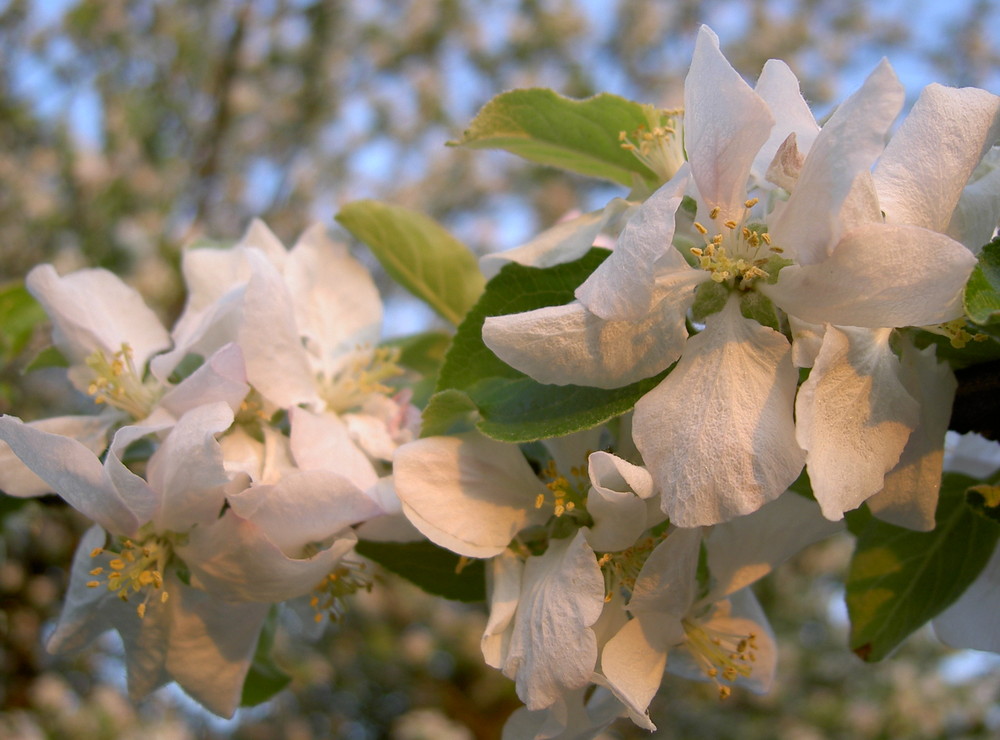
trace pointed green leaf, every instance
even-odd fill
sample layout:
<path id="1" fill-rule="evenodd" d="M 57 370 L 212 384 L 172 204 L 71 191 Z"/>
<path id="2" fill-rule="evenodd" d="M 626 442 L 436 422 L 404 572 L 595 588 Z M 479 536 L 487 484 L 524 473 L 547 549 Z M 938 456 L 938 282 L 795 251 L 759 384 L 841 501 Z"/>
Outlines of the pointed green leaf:
<path id="1" fill-rule="evenodd" d="M 474 254 L 436 222 L 422 213 L 372 200 L 361 200 L 346 204 L 335 218 L 350 233 L 369 247 L 389 274 L 406 289 L 425 302 L 440 315 L 454 325 L 458 324 L 480 295 L 485 281 L 480 271 Z"/>
<path id="2" fill-rule="evenodd" d="M 486 597 L 485 588 L 485 569 L 483 560 L 469 560 L 427 541 L 407 542 L 380 542 L 361 540 L 356 544 L 356 550 L 360 555 L 374 561 L 383 567 L 405 578 L 429 593 L 453 600 L 468 602 L 484 601 Z"/>
<path id="3" fill-rule="evenodd" d="M 606 93 L 582 100 L 563 97 L 548 89 L 534 88 L 509 91 L 496 96 L 481 109 L 459 140 L 450 144 L 479 149 L 502 149 L 532 161 L 607 180 L 631 187 L 636 177 L 650 185 L 659 185 L 657 176 L 631 153 L 622 148 L 619 134 L 623 131 L 632 137 L 638 129 L 649 126 L 646 110 L 641 104 Z"/>
<path id="4" fill-rule="evenodd" d="M 979 514 L 966 503 L 966 490 L 978 483 L 974 479 L 951 473 L 944 476 L 936 515 L 937 525 L 932 532 L 916 532 L 872 519 L 859 535 L 846 584 L 846 600 L 851 623 L 850 646 L 864 661 L 877 661 L 887 656 L 911 633 L 953 603 L 979 574 L 991 555 L 1000 536 L 1000 525 Z"/>
<path id="5" fill-rule="evenodd" d="M 482 418 L 477 425 L 480 431 L 495 439 L 512 442 L 526 442 L 566 434 L 599 425 L 630 410 L 639 398 L 658 384 L 667 372 L 618 389 L 601 389 L 570 385 L 561 386 L 541 384 L 503 362 L 482 341 L 482 328 L 486 317 L 520 312 L 573 301 L 575 288 L 608 256 L 607 250 L 593 249 L 580 260 L 543 269 L 510 264 L 489 282 L 483 296 L 459 327 L 442 369 L 437 390 L 457 389 L 464 392 L 478 408 Z"/>
<path id="6" fill-rule="evenodd" d="M 973 322 L 982 325 L 995 323 L 1000 320 L 1000 237 L 985 245 L 980 253 L 978 264 L 974 269 L 966 286 L 964 296 L 965 309 L 968 316 Z"/>
<path id="7" fill-rule="evenodd" d="M 455 389 L 448 389 L 434 394 L 423 411 L 422 420 L 421 437 L 440 436 L 463 433 L 474 429 L 480 417 L 476 406 L 466 393 Z"/>

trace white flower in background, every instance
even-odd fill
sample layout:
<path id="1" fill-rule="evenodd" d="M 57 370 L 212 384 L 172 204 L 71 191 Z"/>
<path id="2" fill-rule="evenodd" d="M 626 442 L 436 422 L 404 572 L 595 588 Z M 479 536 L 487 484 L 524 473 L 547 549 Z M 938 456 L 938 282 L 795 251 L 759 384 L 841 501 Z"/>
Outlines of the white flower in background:
<path id="1" fill-rule="evenodd" d="M 824 514 L 835 519 L 881 489 L 885 473 L 895 466 L 918 419 L 919 407 L 902 386 L 889 343 L 891 332 L 825 334 L 826 348 L 798 399 L 796 428 L 792 412 L 797 380 L 790 343 L 780 332 L 753 319 L 767 314 L 771 302 L 800 323 L 879 328 L 942 323 L 961 315 L 961 291 L 976 260 L 959 242 L 922 226 L 883 223 L 870 172 L 902 102 L 902 89 L 884 62 L 818 133 L 801 162 L 782 145 L 784 183 L 794 186 L 788 201 L 763 214 L 760 200 L 747 197 L 753 167 L 776 125 L 767 100 L 746 85 L 721 54 L 716 36 L 703 26 L 685 88 L 685 141 L 689 165 L 641 206 L 622 233 L 611 256 L 577 290 L 575 303 L 485 320 L 483 340 L 503 359 L 541 382 L 616 387 L 653 375 L 679 360 L 669 377 L 637 403 L 632 434 L 660 488 L 664 511 L 677 526 L 708 525 L 749 513 L 778 496 L 797 477 L 805 460 Z M 673 247 L 674 217 L 684 192 L 693 184 L 704 223 L 694 223 L 706 245 L 693 249 L 694 267 Z M 689 341 L 685 322 L 699 286 L 706 329 Z M 800 116 L 781 130 L 810 133 Z M 868 450 L 857 466 L 859 444 Z M 871 412 L 856 414 L 859 403 Z"/>
<path id="2" fill-rule="evenodd" d="M 352 487 L 320 475 L 245 489 L 246 477 L 229 478 L 216 437 L 233 423 L 233 412 L 224 402 L 197 407 L 177 420 L 147 463 L 147 480 L 132 473 L 120 459 L 130 443 L 159 430 L 155 427 L 124 427 L 116 433 L 103 463 L 78 441 L 34 429 L 9 416 L 0 417 L 0 436 L 23 462 L 65 500 L 101 526 L 89 532 L 74 561 L 73 579 L 60 622 L 51 640 L 50 650 L 77 648 L 109 628 L 116 628 L 125 640 L 131 694 L 137 699 L 172 678 L 215 713 L 229 717 L 234 711 L 268 605 L 307 593 L 331 573 L 356 539 L 348 526 L 369 515 L 372 504 Z"/>

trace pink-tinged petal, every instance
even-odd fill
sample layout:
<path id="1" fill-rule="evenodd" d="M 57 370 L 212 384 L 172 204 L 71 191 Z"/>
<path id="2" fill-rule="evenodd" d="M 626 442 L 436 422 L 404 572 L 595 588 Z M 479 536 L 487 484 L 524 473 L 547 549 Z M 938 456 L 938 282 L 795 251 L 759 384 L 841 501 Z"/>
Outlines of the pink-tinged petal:
<path id="1" fill-rule="evenodd" d="M 995 231 L 1000 223 L 1000 166 L 987 172 L 967 186 L 963 191 L 946 232 L 978 255 L 983 246 L 991 240 Z M 991 154 L 1000 154 L 1000 149 L 995 148 Z"/>
<path id="2" fill-rule="evenodd" d="M 170 635 L 165 667 L 168 674 L 193 698 L 213 713 L 226 718 L 232 717 L 239 704 L 245 678 L 253 658 L 260 632 L 270 609 L 269 604 L 227 602 L 210 593 L 186 587 L 178 583 L 168 603 L 171 611 Z"/>
<path id="3" fill-rule="evenodd" d="M 293 300 L 279 272 L 261 253 L 249 249 L 248 257 L 253 272 L 244 296 L 243 321 L 240 327 L 238 341 L 244 352 L 249 382 L 269 401 L 279 408 L 289 408 L 293 406 L 318 402 L 313 372 L 310 367 L 295 319 Z"/>
<path id="4" fill-rule="evenodd" d="M 76 440 L 57 434 L 51 434 L 27 425 L 15 417 L 1 416 L 0 421 L 0 437 L 26 466 L 72 506 L 109 531 L 125 535 L 133 535 L 143 521 L 138 518 L 134 509 L 137 500 L 155 501 L 155 495 L 138 476 L 131 475 L 133 486 L 124 491 L 117 488 L 109 478 L 105 468 L 91 450 Z"/>
<path id="5" fill-rule="evenodd" d="M 814 324 L 803 321 L 794 316 L 789 315 L 788 319 L 792 338 L 792 359 L 795 366 L 801 368 L 811 368 L 814 364 L 821 347 L 826 326 L 825 324 Z"/>
<path id="6" fill-rule="evenodd" d="M 30 427 L 45 432 L 75 439 L 95 455 L 101 454 L 107 445 L 107 433 L 114 421 L 113 416 L 103 415 L 101 416 L 67 416 L 50 418 L 26 423 Z M 40 496 L 52 492 L 52 488 L 29 468 L 21 462 L 6 443 L 0 441 L 0 491 L 11 496 L 24 498 Z"/>
<path id="7" fill-rule="evenodd" d="M 243 251 L 251 248 L 260 251 L 280 271 L 284 271 L 286 265 L 287 251 L 280 240 L 262 220 L 254 219 L 237 244 L 233 246 L 233 251 Z"/>
<path id="8" fill-rule="evenodd" d="M 548 489 L 539 481 L 517 446 L 493 441 L 475 433 L 452 437 L 430 437 L 403 445 L 397 450 L 394 461 L 394 479 L 396 492 L 410 521 L 435 543 L 468 557 L 489 557 L 503 552 L 516 534 L 525 527 L 545 522 L 549 514 L 536 507 L 537 497 L 549 494 Z"/>
<path id="9" fill-rule="evenodd" d="M 709 571 L 713 579 L 713 586 L 705 600 L 721 599 L 755 582 L 769 573 L 779 564 L 808 546 L 844 530 L 844 524 L 827 520 L 815 502 L 790 491 L 753 513 L 715 526 L 706 538 Z"/>
<path id="10" fill-rule="evenodd" d="M 260 527 L 238 516 L 232 510 L 228 512 L 210 526 L 200 526 L 191 531 L 187 544 L 176 548 L 177 555 L 189 566 L 192 576 L 192 585 L 213 594 L 220 599 L 229 601 L 275 603 L 307 594 L 331 572 L 343 556 L 353 548 L 356 538 L 350 530 L 310 557 L 289 557 L 275 544 L 270 541 Z"/>
<path id="11" fill-rule="evenodd" d="M 907 116 L 888 144 L 874 171 L 879 200 L 887 223 L 916 225 L 938 232 L 946 230 L 963 191 L 978 163 L 1000 136 L 1000 97 L 976 88 L 952 88 L 932 83 L 925 88 Z"/>
<path id="12" fill-rule="evenodd" d="M 740 76 L 721 53 L 717 36 L 706 26 L 702 26 L 697 37 L 693 58 L 684 89 L 684 143 L 692 173 L 700 194 L 709 209 L 720 208 L 719 223 L 732 219 L 739 220 L 743 212 L 751 166 L 761 147 L 767 142 L 775 121 L 766 103 Z"/>
<path id="13" fill-rule="evenodd" d="M 827 518 L 839 521 L 844 512 L 855 508 L 882 488 L 885 474 L 895 466 L 919 417 L 919 406 L 900 381 L 901 367 L 889 346 L 890 330 L 870 330 L 832 326 L 827 329 L 822 348 L 808 379 L 802 384 L 796 402 L 797 440 L 807 452 L 806 464 L 815 496 Z"/>
<path id="14" fill-rule="evenodd" d="M 669 640 L 662 644 L 664 648 L 679 641 L 682 634 L 680 622 L 694 603 L 698 587 L 696 573 L 702 539 L 702 528 L 679 529 L 672 528 L 664 541 L 657 546 L 645 561 L 635 582 L 627 609 L 635 615 L 648 615 L 662 621 L 675 624 Z"/>
<path id="15" fill-rule="evenodd" d="M 152 355 L 169 347 L 172 341 L 153 311 L 147 306 L 138 292 L 128 286 L 112 273 L 102 269 L 81 270 L 61 277 L 50 264 L 36 266 L 25 279 L 26 287 L 45 309 L 53 323 L 53 341 L 72 363 L 81 363 L 96 350 L 110 356 L 122 349 L 123 343 L 131 347 L 135 364 L 141 370 Z"/>
<path id="16" fill-rule="evenodd" d="M 232 410 L 225 403 L 217 403 L 198 407 L 184 415 L 176 424 L 158 449 L 149 460 L 147 474 L 150 486 L 161 496 L 160 508 L 154 519 L 157 530 L 183 532 L 198 524 L 210 524 L 218 518 L 225 499 L 224 486 L 230 481 L 223 464 L 222 450 L 215 437 L 230 427 L 233 421 Z"/>
<path id="17" fill-rule="evenodd" d="M 735 643 L 742 638 L 753 634 L 755 647 L 752 651 L 755 659 L 746 664 L 750 675 L 738 675 L 732 683 L 760 694 L 767 693 L 772 686 L 777 662 L 777 645 L 768 621 L 755 597 L 750 589 L 744 589 L 731 595 L 729 599 L 718 602 L 713 606 L 709 616 L 699 619 L 700 625 L 709 635 L 713 633 L 725 635 Z M 667 667 L 668 672 L 688 679 L 701 681 L 718 680 L 707 675 L 704 663 L 692 655 L 694 646 L 688 641 L 682 648 L 671 652 Z"/>
<path id="18" fill-rule="evenodd" d="M 510 263 L 543 268 L 580 259 L 594 245 L 602 231 L 615 221 L 636 208 L 634 204 L 616 197 L 603 209 L 579 215 L 559 222 L 523 245 L 500 252 L 484 255 L 479 262 L 481 270 L 487 279 L 494 277 L 505 266 Z"/>
<path id="19" fill-rule="evenodd" d="M 334 413 L 314 413 L 301 408 L 292 408 L 289 414 L 291 425 L 290 437 L 292 454 L 299 468 L 332 471 L 352 482 L 359 489 L 366 490 L 377 483 L 378 476 L 370 460 L 351 438 L 348 428 Z"/>
<path id="20" fill-rule="evenodd" d="M 680 622 L 664 618 L 658 619 L 652 614 L 645 618 L 635 618 L 626 623 L 616 635 L 605 645 L 601 655 L 601 669 L 612 691 L 628 708 L 633 716 L 640 719 L 640 725 L 654 730 L 648 714 L 648 706 L 660 687 L 667 662 L 668 650 L 684 638 Z"/>
<path id="21" fill-rule="evenodd" d="M 951 647 L 980 650 L 1000 653 L 1000 632 L 997 628 L 996 616 L 1000 611 L 1000 547 L 997 547 L 982 571 L 976 579 L 958 599 L 933 620 L 934 631 L 940 640 Z"/>
<path id="22" fill-rule="evenodd" d="M 506 658 L 513 623 L 520 597 L 524 564 L 520 557 L 508 550 L 504 550 L 487 564 L 487 580 L 490 608 L 489 618 L 481 640 L 481 648 L 486 664 L 497 669 L 501 668 Z"/>
<path id="23" fill-rule="evenodd" d="M 798 376 L 791 362 L 791 347 L 782 335 L 740 315 L 739 301 L 733 297 L 722 311 L 709 317 L 703 332 L 689 339 L 683 356 L 669 376 L 636 404 L 632 434 L 647 466 L 660 487 L 663 510 L 677 526 L 688 527 L 715 524 L 756 510 L 782 493 L 799 474 L 805 455 L 795 442 L 792 405 Z"/>
<path id="24" fill-rule="evenodd" d="M 866 80 L 862 87 L 841 105 L 822 129 L 809 152 L 793 192 L 784 209 L 768 224 L 773 241 L 785 250 L 785 256 L 803 265 L 820 262 L 826 258 L 843 233 L 840 213 L 859 174 L 867 173 L 883 149 L 885 136 L 903 104 L 904 90 L 887 62 L 883 60 Z"/>
<path id="25" fill-rule="evenodd" d="M 379 505 L 346 478 L 328 470 L 291 471 L 274 484 L 252 486 L 227 497 L 232 510 L 239 516 L 252 522 L 262 529 L 268 539 L 290 557 L 298 556 L 307 543 L 323 541 L 350 526 L 383 513 Z"/>
<path id="26" fill-rule="evenodd" d="M 486 318 L 483 330 L 483 341 L 500 359 L 542 383 L 561 385 L 571 384 L 607 388 L 616 388 L 652 376 L 668 367 L 681 354 L 687 334 L 684 317 L 687 307 L 694 301 L 693 289 L 688 296 L 677 294 L 665 297 L 642 321 L 605 321 L 589 311 L 578 302 L 521 313 Z"/>
<path id="27" fill-rule="evenodd" d="M 775 285 L 761 284 L 758 288 L 789 314 L 807 322 L 876 328 L 931 325 L 951 320 L 962 314 L 962 292 L 976 261 L 975 256 L 961 244 L 944 235 L 918 227 L 898 225 L 869 224 L 856 228 L 845 235 L 829 258 L 820 263 L 806 266 L 792 265 L 783 269 Z"/>
<path id="28" fill-rule="evenodd" d="M 592 313 L 606 320 L 625 320 L 640 321 L 650 313 L 659 298 L 656 291 L 656 279 L 662 272 L 679 272 L 683 274 L 693 272 L 680 254 L 671 244 L 675 228 L 675 215 L 683 197 L 688 178 L 685 170 L 657 190 L 637 209 L 620 234 L 613 252 L 575 292 L 576 298 Z"/>
<path id="29" fill-rule="evenodd" d="M 542 709 L 555 703 L 565 691 L 584 687 L 590 683 L 598 655 L 596 637 L 590 628 L 600 617 L 604 603 L 604 580 L 593 551 L 587 543 L 583 531 L 578 531 L 573 539 L 552 540 L 544 555 L 528 558 L 524 568 L 521 594 L 502 672 L 515 681 L 518 695 L 530 710 Z"/>
<path id="30" fill-rule="evenodd" d="M 950 419 L 957 382 L 951 368 L 945 363 L 937 361 L 933 344 L 920 352 L 908 340 L 903 346 L 901 357 L 901 379 L 907 390 L 919 403 L 920 413 L 917 427 L 911 434 L 897 464 L 885 477 L 883 489 L 867 500 L 868 507 L 876 517 L 895 525 L 928 532 L 934 528 L 944 457 L 944 440 Z"/>
<path id="31" fill-rule="evenodd" d="M 220 401 L 225 403 L 236 413 L 250 388 L 246 381 L 246 372 L 242 351 L 238 345 L 231 343 L 222 347 L 212 355 L 194 372 L 162 397 L 159 405 L 177 418 L 196 407 Z"/>
<path id="32" fill-rule="evenodd" d="M 308 349 L 318 363 L 317 369 L 327 370 L 330 362 L 339 355 L 354 349 L 358 346 L 378 342 L 382 318 L 382 303 L 376 286 L 368 270 L 350 254 L 346 246 L 330 239 L 323 224 L 315 224 L 302 234 L 288 255 L 284 271 L 284 279 L 292 297 L 297 325 Z"/>
<path id="33" fill-rule="evenodd" d="M 776 121 L 765 144 L 761 148 L 755 158 L 752 170 L 760 178 L 764 177 L 781 146 L 790 135 L 794 135 L 795 148 L 803 155 L 807 154 L 820 129 L 808 105 L 801 95 L 799 81 L 787 64 L 779 60 L 771 59 L 766 62 L 754 89 L 757 94 L 768 106 Z"/>
<path id="34" fill-rule="evenodd" d="M 503 728 L 501 740 L 586 740 L 605 736 L 602 732 L 617 718 L 623 715 L 622 706 L 610 691 L 599 687 L 591 693 L 588 686 L 577 690 L 565 692 L 558 701 L 546 709 L 532 711 L 524 707 L 517 709 L 507 720 Z M 640 724 L 645 729 L 654 730 L 655 726 Z"/>

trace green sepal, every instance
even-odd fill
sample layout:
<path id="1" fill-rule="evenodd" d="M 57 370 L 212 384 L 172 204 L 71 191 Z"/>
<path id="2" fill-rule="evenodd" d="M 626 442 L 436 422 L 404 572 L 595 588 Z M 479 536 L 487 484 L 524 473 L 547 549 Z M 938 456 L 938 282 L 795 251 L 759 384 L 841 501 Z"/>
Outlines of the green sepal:
<path id="1" fill-rule="evenodd" d="M 360 200 L 344 205 L 335 219 L 354 236 L 369 247 L 389 275 L 412 294 L 425 302 L 442 317 L 456 326 L 480 295 L 485 281 L 479 269 L 475 255 L 434 220 L 420 212 L 371 200 Z"/>
<path id="2" fill-rule="evenodd" d="M 549 89 L 533 88 L 508 91 L 494 97 L 480 110 L 460 139 L 448 144 L 478 149 L 502 149 L 534 162 L 612 181 L 628 187 L 635 187 L 635 178 L 639 178 L 647 189 L 659 185 L 657 176 L 634 155 L 622 148 L 619 135 L 623 130 L 631 137 L 636 130 L 649 126 L 644 105 L 605 92 L 583 100 L 564 97 Z"/>
<path id="3" fill-rule="evenodd" d="M 918 532 L 895 526 L 872 518 L 859 534 L 846 583 L 846 600 L 851 624 L 850 647 L 864 661 L 878 661 L 890 654 L 906 637 L 957 600 L 980 573 L 992 554 L 1000 535 L 1000 525 L 979 514 L 966 503 L 966 491 L 978 482 L 964 475 L 949 473 L 943 479 L 936 515 L 937 527 L 931 532 Z"/>
<path id="4" fill-rule="evenodd" d="M 486 600 L 484 560 L 465 558 L 425 540 L 413 542 L 380 542 L 360 540 L 355 547 L 357 553 L 377 563 L 387 570 L 397 574 L 416 585 L 428 593 L 463 602 L 479 602 Z"/>
<path id="5" fill-rule="evenodd" d="M 730 289 L 727 285 L 711 280 L 700 283 L 695 290 L 695 297 L 692 307 L 692 316 L 695 321 L 704 322 L 707 317 L 720 311 L 724 308 L 731 293 Z"/>
<path id="6" fill-rule="evenodd" d="M 754 320 L 762 325 L 780 332 L 780 320 L 776 308 L 771 300 L 756 290 L 746 291 L 740 294 L 740 305 L 741 313 L 745 318 Z"/>
<path id="7" fill-rule="evenodd" d="M 482 329 L 486 317 L 522 312 L 573 301 L 575 288 L 587 278 L 608 255 L 607 250 L 594 248 L 579 260 L 542 269 L 515 264 L 506 265 L 488 284 L 483 296 L 459 327 L 440 374 L 437 391 L 456 389 L 466 394 L 477 407 L 481 416 L 476 427 L 484 434 L 499 441 L 524 442 L 564 435 L 599 425 L 630 410 L 639 398 L 658 384 L 670 369 L 658 375 L 621 388 L 601 389 L 572 385 L 543 385 L 500 360 L 483 342 Z"/>

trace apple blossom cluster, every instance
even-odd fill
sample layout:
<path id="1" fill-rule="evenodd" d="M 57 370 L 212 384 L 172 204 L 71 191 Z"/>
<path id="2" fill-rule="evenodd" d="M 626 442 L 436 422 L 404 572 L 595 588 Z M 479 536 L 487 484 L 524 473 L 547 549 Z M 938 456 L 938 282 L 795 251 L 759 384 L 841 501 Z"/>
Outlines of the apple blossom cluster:
<path id="1" fill-rule="evenodd" d="M 54 491 L 94 522 L 77 549 L 64 610 L 48 646 L 53 652 L 75 649 L 112 627 L 124 638 L 130 695 L 137 700 L 171 679 L 214 713 L 231 717 L 239 702 L 243 683 L 271 605 L 298 598 L 310 600 L 319 620 L 353 591 L 371 585 L 352 549 L 357 539 L 353 526 L 386 514 L 384 483 L 395 447 L 413 436 L 417 410 L 387 383 L 401 373 L 391 350 L 378 347 L 382 305 L 369 272 L 319 227 L 311 228 L 288 252 L 263 223 L 254 223 L 236 247 L 191 249 L 183 256 L 188 298 L 183 314 L 169 333 L 136 292 L 106 270 L 83 270 L 60 277 L 50 265 L 38 266 L 25 283 L 53 321 L 53 341 L 67 361 L 70 381 L 102 410 L 98 415 L 51 418 L 26 424 L 11 416 L 0 417 L 0 438 L 5 442 L 0 485 L 11 496 L 32 496 Z"/>
<path id="2" fill-rule="evenodd" d="M 103 411 L 31 422 L 0 417 L 0 488 L 12 496 L 58 495 L 95 522 L 77 551 L 66 606 L 48 647 L 73 650 L 111 627 L 125 640 L 131 694 L 137 698 L 172 679 L 216 714 L 232 715 L 272 605 L 301 599 L 335 616 L 352 592 L 369 586 L 358 551 L 433 593 L 488 604 L 483 659 L 512 680 L 523 704 L 505 725 L 505 738 L 593 738 L 621 715 L 652 731 L 651 703 L 667 673 L 713 684 L 722 700 L 738 689 L 766 693 L 776 676 L 777 642 L 750 586 L 806 546 L 849 529 L 857 543 L 846 585 L 852 649 L 864 660 L 879 660 L 928 619 L 951 645 L 1000 651 L 993 616 L 1000 605 L 1000 459 L 988 441 L 945 444 L 948 428 L 970 431 L 954 405 L 960 374 L 1000 364 L 1000 149 L 1000 98 L 983 90 L 929 85 L 899 124 L 904 90 L 886 60 L 820 126 L 787 65 L 771 59 L 752 88 L 727 61 L 712 30 L 699 31 L 680 109 L 664 111 L 608 95 L 575 102 L 544 90 L 511 91 L 489 102 L 457 144 L 500 149 L 631 188 L 602 209 L 568 219 L 516 249 L 480 260 L 425 216 L 367 200 L 345 205 L 339 223 L 371 248 L 390 274 L 456 328 L 380 344 L 381 302 L 367 270 L 316 225 L 289 251 L 259 222 L 233 248 L 191 248 L 183 256 L 187 306 L 169 333 L 137 294 L 109 272 L 88 269 L 62 277 L 46 264 L 29 273 L 25 286 L 47 311 L 71 382 Z M 411 566 L 429 542 L 454 567 Z M 566 128 L 588 119 L 586 132 L 539 129 L 538 118 Z"/>

